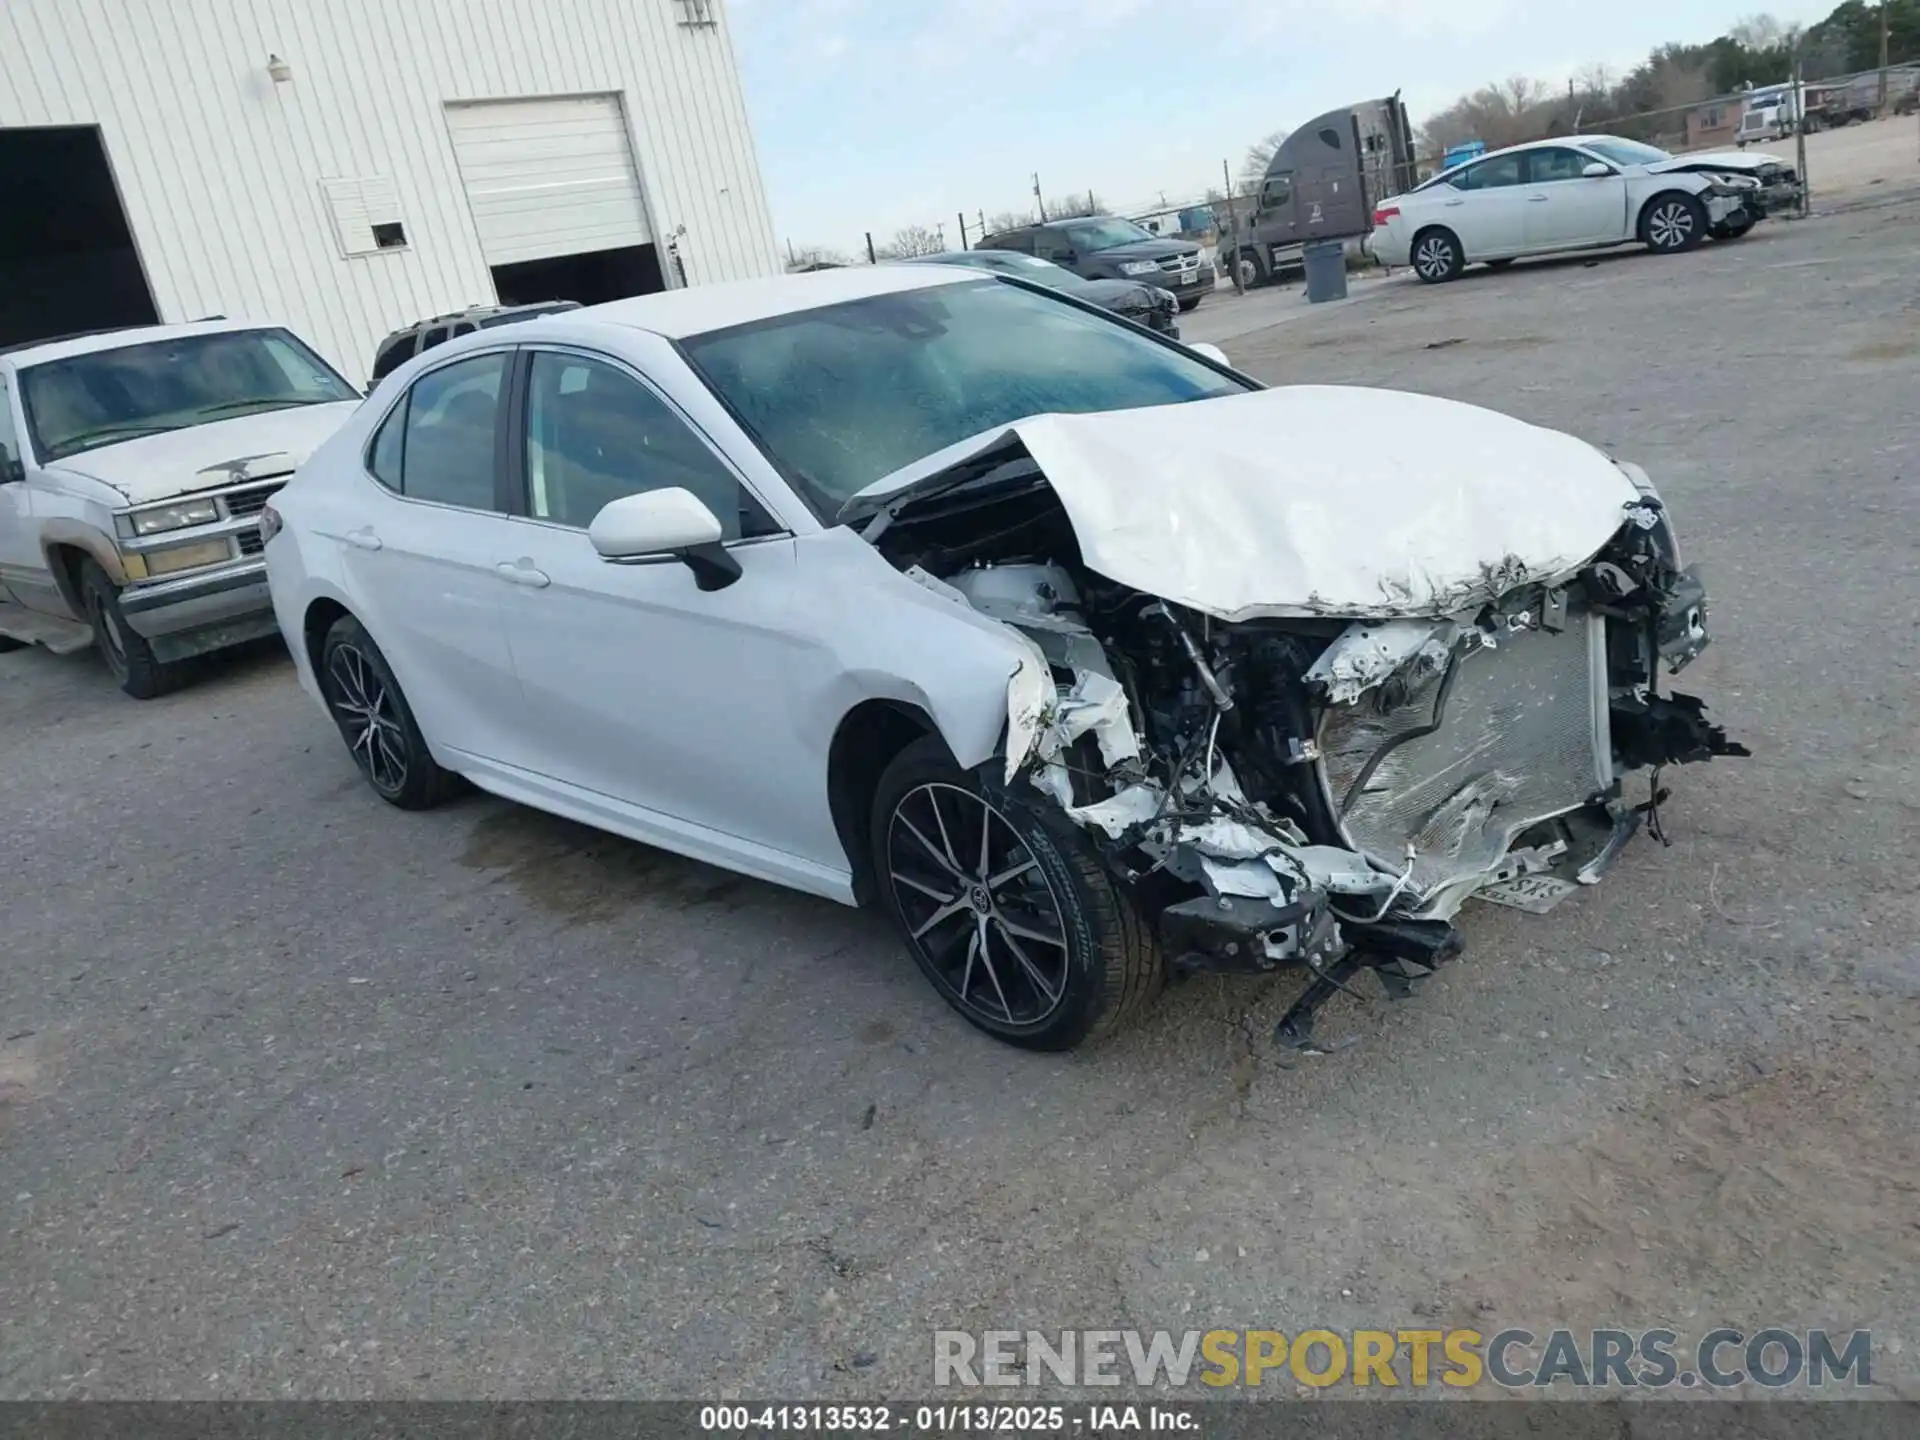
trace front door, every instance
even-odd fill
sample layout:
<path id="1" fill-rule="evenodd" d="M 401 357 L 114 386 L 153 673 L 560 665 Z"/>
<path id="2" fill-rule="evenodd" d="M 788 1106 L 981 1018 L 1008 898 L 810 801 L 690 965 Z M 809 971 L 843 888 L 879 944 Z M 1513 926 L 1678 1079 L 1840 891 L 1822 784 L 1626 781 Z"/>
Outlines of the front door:
<path id="1" fill-rule="evenodd" d="M 378 431 L 368 458 L 371 474 L 391 495 L 368 486 L 368 503 L 333 534 L 361 605 L 360 620 L 391 663 L 424 734 L 434 745 L 513 763 L 524 704 L 507 639 L 507 616 L 513 588 L 497 571 L 498 556 L 510 543 L 516 523 L 501 513 L 496 459 L 505 422 L 503 402 L 513 351 L 504 349 L 458 360 L 419 376 Z"/>
<path id="2" fill-rule="evenodd" d="M 822 759 L 801 746 L 786 709 L 796 668 L 807 664 L 807 603 L 797 584 L 795 549 L 731 468 L 666 400 L 622 364 L 574 351 L 534 350 L 527 370 L 524 443 L 526 516 L 500 560 L 523 574 L 511 604 L 510 641 L 532 721 L 533 771 L 653 813 L 657 825 L 702 848 L 690 827 L 820 861 L 821 822 L 812 787 L 800 782 Z M 703 592 L 689 566 L 672 557 L 617 565 L 599 557 L 586 532 L 601 507 L 622 496 L 668 487 L 689 489 L 722 521 L 724 542 L 744 573 L 726 587 Z"/>
<path id="3" fill-rule="evenodd" d="M 67 612 L 45 563 L 31 515 L 31 495 L 24 468 L 25 453 L 14 412 L 12 390 L 5 380 L 0 378 L 0 602 L 14 600 L 30 608 L 63 614 Z"/>
<path id="4" fill-rule="evenodd" d="M 1626 238 L 1626 180 L 1617 173 L 1589 177 L 1583 172 L 1597 161 L 1580 151 L 1556 146 L 1526 152 L 1528 169 L 1525 212 L 1526 244 L 1529 251 L 1612 243 Z"/>

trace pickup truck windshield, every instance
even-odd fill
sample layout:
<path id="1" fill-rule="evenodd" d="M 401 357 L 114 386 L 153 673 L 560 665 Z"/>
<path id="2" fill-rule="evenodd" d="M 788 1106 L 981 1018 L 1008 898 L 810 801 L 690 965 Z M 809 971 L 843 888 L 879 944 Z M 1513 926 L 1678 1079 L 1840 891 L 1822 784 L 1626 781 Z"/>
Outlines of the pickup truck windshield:
<path id="1" fill-rule="evenodd" d="M 35 454 L 44 463 L 121 441 L 276 409 L 357 399 L 357 392 L 301 342 L 283 330 L 253 330 L 180 337 L 100 351 L 25 367 L 19 374 L 21 400 Z"/>
<path id="2" fill-rule="evenodd" d="M 679 342 L 691 364 L 823 521 L 831 523 L 851 496 L 901 467 L 974 435 L 1042 412 L 1081 413 L 1170 404 L 1242 392 L 1248 387 L 1185 351 L 1120 323 L 1019 286 L 984 277 L 978 282 L 874 296 L 688 337 Z"/>

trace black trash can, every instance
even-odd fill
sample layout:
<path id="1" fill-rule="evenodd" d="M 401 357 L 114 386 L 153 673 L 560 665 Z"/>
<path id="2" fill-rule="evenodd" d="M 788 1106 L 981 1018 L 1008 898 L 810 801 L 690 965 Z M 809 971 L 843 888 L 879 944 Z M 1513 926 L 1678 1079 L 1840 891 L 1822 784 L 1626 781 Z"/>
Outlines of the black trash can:
<path id="1" fill-rule="evenodd" d="M 1324 240 L 1307 243 L 1303 248 L 1307 300 L 1311 303 L 1319 303 L 1347 298 L 1346 269 L 1344 246 L 1340 240 Z"/>

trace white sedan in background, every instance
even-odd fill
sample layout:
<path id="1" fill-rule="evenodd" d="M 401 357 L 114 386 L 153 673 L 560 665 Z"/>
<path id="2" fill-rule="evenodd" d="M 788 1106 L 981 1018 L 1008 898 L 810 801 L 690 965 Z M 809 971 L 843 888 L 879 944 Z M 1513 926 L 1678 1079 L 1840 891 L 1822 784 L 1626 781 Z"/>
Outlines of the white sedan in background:
<path id="1" fill-rule="evenodd" d="M 1422 281 L 1436 283 L 1456 278 L 1469 263 L 1502 265 L 1520 257 L 1641 242 L 1659 254 L 1691 249 L 1710 235 L 1729 239 L 1745 232 L 1763 211 L 1758 180 L 1732 173 L 1700 173 L 1665 152 L 1618 137 L 1588 136 L 1536 142 L 1495 152 L 1441 174 L 1409 192 L 1383 201 L 1374 215 L 1373 252 L 1387 265 L 1411 265 Z"/>

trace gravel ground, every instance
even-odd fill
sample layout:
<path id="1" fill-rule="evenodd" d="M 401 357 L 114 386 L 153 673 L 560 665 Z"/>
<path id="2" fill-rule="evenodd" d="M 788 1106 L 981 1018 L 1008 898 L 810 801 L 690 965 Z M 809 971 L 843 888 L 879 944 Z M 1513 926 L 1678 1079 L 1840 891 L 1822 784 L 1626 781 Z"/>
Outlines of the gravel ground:
<path id="1" fill-rule="evenodd" d="M 1920 1156 L 1910 1104 L 1920 1073 L 1915 682 L 1920 209 L 1894 207 L 1785 226 L 1688 256 L 1524 265 L 1438 289 L 1406 288 L 1236 339 L 1233 358 L 1266 379 L 1385 383 L 1476 401 L 1579 433 L 1649 466 L 1714 588 L 1716 644 L 1687 677 L 1757 755 L 1673 773 L 1669 850 L 1642 839 L 1605 884 L 1544 919 L 1477 906 L 1463 917 L 1470 953 L 1406 1004 L 1339 1002 L 1322 1026 L 1359 1044 L 1289 1065 L 1266 1038 L 1300 980 L 1186 982 L 1116 1041 L 1077 1057 L 1030 1057 L 976 1036 L 935 999 L 878 921 L 478 796 L 417 816 L 378 803 L 272 646 L 221 663 L 187 692 L 142 706 L 119 698 L 89 657 L 0 656 L 0 746 L 9 844 L 0 875 L 1 1394 L 9 1397 L 866 1395 L 927 1393 L 932 1327 L 1384 1326 L 1873 1326 L 1876 1381 L 1917 1399 Z M 1420 457 L 1419 435 L 1374 435 L 1354 441 Z"/>

